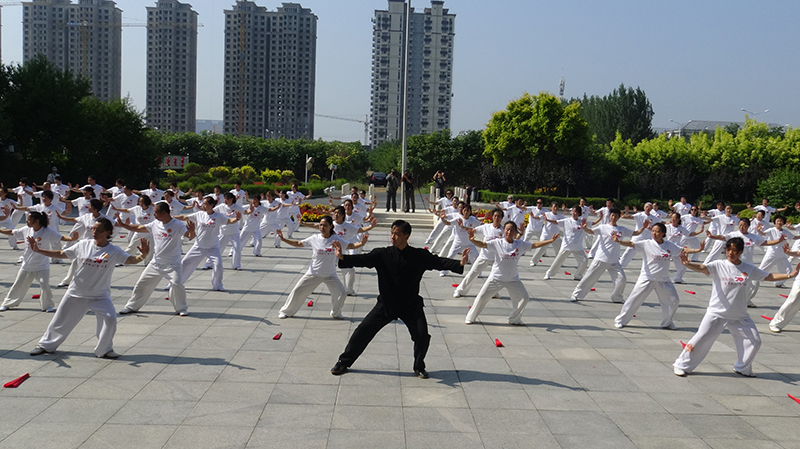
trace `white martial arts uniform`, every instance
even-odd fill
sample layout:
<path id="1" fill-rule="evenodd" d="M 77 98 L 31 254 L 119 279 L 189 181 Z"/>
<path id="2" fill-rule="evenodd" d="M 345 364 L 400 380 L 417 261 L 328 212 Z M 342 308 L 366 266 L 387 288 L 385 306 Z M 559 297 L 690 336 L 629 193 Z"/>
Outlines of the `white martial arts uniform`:
<path id="1" fill-rule="evenodd" d="M 734 216 L 727 216 L 725 213 L 714 217 L 712 221 L 712 229 L 709 231 L 714 235 L 723 235 L 734 232 L 738 229 L 739 218 Z M 712 261 L 718 259 L 720 255 L 724 255 L 725 242 L 720 240 L 714 240 L 713 245 L 703 263 L 706 265 Z"/>
<path id="2" fill-rule="evenodd" d="M 219 238 L 220 251 L 224 251 L 230 241 L 232 248 L 232 268 L 236 270 L 241 270 L 242 245 L 241 245 L 239 229 L 239 222 L 230 224 L 226 221 L 220 229 Z M 227 218 L 236 218 L 236 211 L 243 215 L 244 209 L 235 203 L 230 206 L 224 203 L 215 206 L 214 210 Z M 206 268 L 211 267 L 210 259 L 205 264 Z"/>
<path id="3" fill-rule="evenodd" d="M 79 236 L 79 240 L 92 240 L 92 227 L 95 221 L 99 218 L 107 218 L 112 224 L 116 222 L 115 218 L 109 217 L 101 213 L 95 218 L 93 214 L 81 215 L 75 218 L 76 222 L 69 234 L 77 232 Z M 65 276 L 62 280 L 60 284 L 66 285 L 71 283 L 78 267 L 78 260 L 71 257 L 72 261 Z M 78 244 L 74 241 L 65 246 L 64 250 Z"/>
<path id="4" fill-rule="evenodd" d="M 791 267 L 787 256 L 783 251 L 781 244 L 766 247 L 765 254 L 759 266 L 759 269 L 769 272 L 783 273 L 787 274 L 791 272 Z M 787 241 L 791 241 L 795 237 L 793 233 L 786 228 L 780 230 L 775 227 L 764 231 L 767 240 L 778 240 L 783 233 Z M 758 291 L 761 283 L 757 280 L 752 280 L 752 289 L 750 299 L 754 298 Z M 784 281 L 777 281 L 773 284 L 777 287 L 783 286 Z"/>
<path id="5" fill-rule="evenodd" d="M 17 206 L 29 207 L 33 205 L 32 201 L 33 199 L 33 189 L 29 187 L 18 186 L 11 190 L 17 195 Z M 14 229 L 25 214 L 25 212 L 18 210 L 12 210 L 10 218 L 8 219 L 9 223 L 8 229 Z M 13 235 L 8 237 L 8 243 L 11 248 L 18 249 L 17 242 Z"/>
<path id="6" fill-rule="evenodd" d="M 686 246 L 686 242 L 689 237 L 690 232 L 682 225 L 675 227 L 671 223 L 666 225 L 667 229 L 667 234 L 666 239 L 680 248 L 684 248 Z M 683 283 L 683 276 L 686 271 L 686 267 L 682 264 L 678 255 L 673 255 L 672 260 L 676 270 L 676 274 L 673 280 L 674 283 Z"/>
<path id="7" fill-rule="evenodd" d="M 260 204 L 268 210 L 262 216 L 262 221 L 260 227 L 260 232 L 263 238 L 279 229 L 278 221 L 279 213 L 281 209 L 281 201 L 277 198 L 270 202 L 267 200 L 262 200 Z M 280 240 L 276 233 L 275 238 L 274 246 L 279 247 Z M 269 210 L 274 209 L 276 210 Z"/>
<path id="8" fill-rule="evenodd" d="M 359 239 L 360 232 L 361 228 L 356 224 L 345 221 L 341 224 L 334 222 L 334 228 L 333 233 L 336 234 L 343 243 L 343 251 L 347 254 L 355 254 L 355 250 L 349 250 L 345 247 L 350 243 L 356 243 Z M 355 294 L 354 286 L 355 276 L 355 268 L 349 267 L 351 268 L 341 268 L 342 276 L 347 296 L 348 295 L 354 296 Z"/>
<path id="9" fill-rule="evenodd" d="M 453 237 L 453 226 L 452 222 L 456 219 L 461 216 L 457 209 L 451 206 L 449 206 L 444 209 L 445 215 L 445 219 L 451 224 L 446 224 L 440 233 L 435 239 L 430 247 L 429 252 L 436 254 L 445 254 L 448 249 L 448 245 Z"/>
<path id="10" fill-rule="evenodd" d="M 509 244 L 503 237 L 486 242 L 488 253 L 493 260 L 492 270 L 487 280 L 482 287 L 466 317 L 465 323 L 470 324 L 475 322 L 488 301 L 504 287 L 509 293 L 512 309 L 508 319 L 509 324 L 522 324 L 521 316 L 529 300 L 529 296 L 525 287 L 519 278 L 518 263 L 527 250 L 531 249 L 531 243 L 523 240 L 515 240 Z"/>
<path id="11" fill-rule="evenodd" d="M 60 346 L 89 310 L 94 312 L 97 322 L 96 333 L 98 341 L 93 353 L 98 357 L 102 357 L 113 349 L 113 339 L 116 329 L 116 312 L 110 296 L 110 284 L 115 265 L 125 263 L 129 256 L 125 251 L 110 243 L 103 247 L 98 247 L 93 239 L 86 239 L 69 248 L 63 250 L 68 257 L 76 261 L 77 268 L 74 279 L 61 301 L 58 308 L 45 333 L 37 344 L 47 352 L 53 352 Z"/>
<path id="12" fill-rule="evenodd" d="M 528 225 L 525 229 L 523 240 L 531 242 L 537 241 L 540 237 L 543 224 L 543 220 L 541 220 L 542 210 L 534 205 L 527 208 L 529 219 Z M 503 222 L 507 221 L 505 216 Z"/>
<path id="13" fill-rule="evenodd" d="M 559 226 L 546 220 L 543 220 L 542 230 L 540 236 L 539 241 L 549 240 L 554 235 L 558 232 Z M 534 253 L 531 259 L 530 266 L 535 266 L 545 254 L 548 245 L 539 247 Z M 557 221 L 565 217 L 559 213 L 555 214 L 548 210 L 541 215 L 549 220 Z M 560 244 L 561 237 L 552 243 L 553 246 Z"/>
<path id="14" fill-rule="evenodd" d="M 787 298 L 780 308 L 775 314 L 769 325 L 771 330 L 779 332 L 791 321 L 800 309 L 800 302 L 798 299 L 798 295 L 800 292 L 800 277 L 796 277 L 792 285 L 791 290 Z"/>
<path id="15" fill-rule="evenodd" d="M 706 312 L 695 335 L 690 339 L 673 365 L 689 374 L 700 364 L 724 329 L 728 327 L 737 351 L 737 361 L 734 365 L 735 370 L 746 375 L 752 374 L 752 363 L 761 344 L 761 339 L 754 323 L 747 313 L 747 294 L 751 280 L 762 280 L 770 274 L 746 262 L 736 265 L 726 260 L 713 261 L 705 265 L 713 278 L 711 298 Z"/>
<path id="16" fill-rule="evenodd" d="M 305 198 L 306 195 L 300 192 L 294 192 L 290 190 L 287 194 L 287 198 L 289 199 L 292 204 L 290 210 L 290 214 L 292 221 L 290 221 L 290 226 L 291 232 L 297 231 L 299 228 L 302 216 L 301 211 L 299 206 Z M 291 233 L 289 234 L 291 237 Z"/>
<path id="17" fill-rule="evenodd" d="M 689 213 L 681 215 L 681 224 L 688 232 L 690 234 L 697 232 L 703 223 L 703 218 L 693 216 Z M 700 241 L 697 236 L 687 236 L 684 242 L 684 246 L 691 249 L 699 249 L 700 245 Z M 697 261 L 699 257 L 699 253 L 694 253 L 689 257 L 693 261 Z"/>
<path id="18" fill-rule="evenodd" d="M 771 216 L 776 212 L 776 208 L 775 208 L 771 206 L 758 205 L 754 207 L 753 206 L 753 210 L 757 213 L 759 211 L 760 211 L 764 212 L 764 219 L 768 222 L 772 221 L 771 220 Z"/>
<path id="19" fill-rule="evenodd" d="M 663 328 L 670 328 L 674 326 L 673 317 L 678 307 L 679 299 L 677 292 L 669 277 L 669 264 L 672 257 L 678 257 L 682 249 L 670 242 L 665 240 L 662 244 L 658 244 L 651 236 L 650 240 L 633 243 L 643 251 L 642 265 L 639 277 L 630 295 L 623 305 L 620 313 L 615 319 L 615 326 L 619 328 L 628 324 L 651 291 L 655 290 L 662 308 L 662 321 L 660 325 Z"/>
<path id="20" fill-rule="evenodd" d="M 140 192 L 141 195 L 145 195 L 149 196 L 153 205 L 162 199 L 165 191 L 158 189 L 159 188 L 153 189 L 148 189 L 142 190 Z"/>
<path id="21" fill-rule="evenodd" d="M 454 296 L 459 297 L 468 293 L 474 280 L 487 268 L 491 267 L 494 258 L 489 254 L 488 249 L 482 248 L 478 256 L 472 265 L 470 270 L 455 289 Z M 475 228 L 475 235 L 483 235 L 483 241 L 486 243 L 503 237 L 503 226 L 495 227 L 493 223 L 486 223 Z"/>
<path id="22" fill-rule="evenodd" d="M 659 216 L 651 214 L 646 214 L 643 210 L 633 215 L 636 225 L 637 230 L 643 228 L 645 220 L 649 220 L 652 225 L 661 221 Z M 634 257 L 638 251 L 638 248 L 634 247 L 628 247 L 623 253 L 620 259 L 620 264 L 623 268 L 627 266 Z M 632 239 L 633 243 L 639 243 L 639 242 L 652 240 L 652 234 L 650 229 L 645 229 L 642 233 Z"/>
<path id="23" fill-rule="evenodd" d="M 32 251 L 27 241 L 27 237 L 33 237 L 41 248 L 56 247 L 62 236 L 50 227 L 43 227 L 36 231 L 31 227 L 26 227 L 13 230 L 13 236 L 20 241 L 24 241 L 25 249 L 22 256 L 22 264 L 15 280 L 7 294 L 2 306 L 10 308 L 17 307 L 21 302 L 34 280 L 38 282 L 41 290 L 39 302 L 41 311 L 45 311 L 54 306 L 51 289 L 49 283 L 50 263 L 47 257 Z"/>
<path id="24" fill-rule="evenodd" d="M 544 278 L 549 278 L 555 276 L 555 272 L 559 270 L 570 254 L 577 261 L 577 267 L 573 276 L 573 280 L 581 280 L 587 268 L 588 261 L 583 244 L 585 232 L 582 227 L 583 220 L 580 217 L 577 221 L 571 217 L 567 217 L 562 219 L 558 220 L 558 225 L 564 232 L 560 249 L 546 273 Z"/>
<path id="25" fill-rule="evenodd" d="M 620 245 L 612 239 L 612 235 L 617 235 L 618 239 L 630 238 L 634 232 L 629 229 L 621 226 L 613 226 L 609 224 L 597 225 L 593 230 L 597 238 L 597 251 L 593 260 L 583 277 L 574 290 L 571 297 L 572 300 L 581 300 L 585 298 L 604 270 L 608 272 L 614 286 L 611 298 L 612 302 L 622 303 L 624 290 L 627 278 L 619 262 L 620 254 Z"/>
<path id="26" fill-rule="evenodd" d="M 604 206 L 595 213 L 600 216 L 600 220 L 599 224 L 601 225 L 610 224 L 610 208 Z M 593 259 L 595 256 L 599 245 L 599 241 L 596 237 L 589 251 L 588 256 L 589 259 Z"/>
<path id="27" fill-rule="evenodd" d="M 685 203 L 679 202 L 672 205 L 673 209 L 673 210 L 683 217 L 683 215 L 687 215 L 690 213 L 691 207 L 692 207 L 690 203 Z"/>
<path id="28" fill-rule="evenodd" d="M 212 290 L 223 290 L 223 271 L 219 235 L 221 226 L 228 222 L 228 218 L 215 211 L 210 215 L 203 211 L 199 211 L 188 216 L 195 224 L 196 239 L 194 244 L 185 255 L 182 261 L 182 276 L 183 284 L 186 285 L 189 277 L 205 256 L 211 261 L 212 277 Z"/>
<path id="29" fill-rule="evenodd" d="M 253 255 L 257 257 L 261 256 L 262 241 L 261 228 L 260 230 L 263 216 L 267 214 L 267 208 L 262 205 L 259 205 L 248 214 L 243 217 L 245 222 L 240 233 L 240 245 L 244 247 L 252 237 L 254 242 Z"/>
<path id="30" fill-rule="evenodd" d="M 437 222 L 434 228 L 429 235 L 424 243 L 426 245 L 431 245 L 436 237 L 439 235 L 446 226 L 443 221 L 439 218 L 437 218 Z M 436 202 L 437 206 L 437 210 L 443 210 L 448 207 L 452 206 L 452 199 L 445 197 L 440 197 Z"/>
<path id="31" fill-rule="evenodd" d="M 143 226 L 147 229 L 153 242 L 153 259 L 144 269 L 133 288 L 132 295 L 124 308 L 132 311 L 139 311 L 145 304 L 162 278 L 170 280 L 168 298 L 177 313 L 187 313 L 187 304 L 181 262 L 181 238 L 187 231 L 185 224 L 174 218 L 166 223 L 156 220 Z"/>
<path id="32" fill-rule="evenodd" d="M 346 293 L 344 287 L 336 275 L 336 270 L 338 259 L 332 246 L 333 242 L 338 242 L 345 248 L 349 243 L 334 235 L 325 239 L 321 234 L 315 234 L 302 240 L 303 246 L 311 248 L 312 252 L 311 262 L 309 268 L 293 289 L 284 305 L 280 310 L 280 314 L 291 316 L 295 315 L 304 301 L 320 283 L 325 283 L 331 293 L 331 308 L 330 315 L 335 318 L 342 318 L 341 310 L 345 300 Z"/>
<path id="33" fill-rule="evenodd" d="M 465 220 L 461 214 L 461 217 L 457 218 L 452 222 L 453 228 L 453 243 L 448 253 L 447 258 L 452 258 L 456 255 L 461 253 L 465 248 L 470 250 L 468 257 L 469 263 L 472 263 L 476 260 L 478 251 L 474 244 L 470 241 L 467 229 L 474 229 L 478 227 L 482 224 L 476 217 L 472 216 Z M 450 271 L 440 271 L 440 275 L 445 275 Z"/>
<path id="34" fill-rule="evenodd" d="M 246 194 L 247 192 L 243 189 L 236 190 L 235 188 L 228 191 L 231 193 L 235 196 L 235 204 L 239 205 L 240 206 L 245 207 L 246 203 Z"/>
<path id="35" fill-rule="evenodd" d="M 140 206 L 136 205 L 128 209 L 131 217 L 131 224 L 146 225 L 152 223 L 155 219 L 155 210 L 152 205 L 146 209 L 144 209 Z M 131 254 L 134 250 L 138 252 L 138 248 L 141 244 L 141 239 L 146 238 L 152 240 L 146 233 L 139 233 L 133 232 L 125 251 Z M 148 264 L 153 256 L 153 251 L 151 251 L 143 262 L 144 264 Z"/>

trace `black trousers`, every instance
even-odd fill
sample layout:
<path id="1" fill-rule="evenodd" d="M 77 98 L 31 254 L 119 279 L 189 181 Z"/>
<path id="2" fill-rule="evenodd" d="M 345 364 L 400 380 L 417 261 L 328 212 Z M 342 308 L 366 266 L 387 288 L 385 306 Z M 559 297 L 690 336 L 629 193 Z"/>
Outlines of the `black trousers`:
<path id="1" fill-rule="evenodd" d="M 388 212 L 390 209 L 394 211 L 396 211 L 396 190 L 394 191 L 387 191 L 386 211 Z"/>
<path id="2" fill-rule="evenodd" d="M 405 197 L 404 212 L 408 212 L 410 210 L 415 213 L 415 205 L 414 190 L 412 189 L 410 190 L 406 190 L 405 193 Z"/>
<path id="3" fill-rule="evenodd" d="M 339 362 L 350 367 L 363 352 L 374 337 L 381 329 L 394 320 L 399 318 L 407 327 L 414 345 L 414 370 L 420 370 L 425 369 L 424 359 L 429 347 L 431 338 L 428 333 L 426 316 L 422 307 L 414 307 L 395 314 L 386 310 L 382 302 L 379 302 L 368 314 L 352 335 L 344 351 L 339 357 Z"/>

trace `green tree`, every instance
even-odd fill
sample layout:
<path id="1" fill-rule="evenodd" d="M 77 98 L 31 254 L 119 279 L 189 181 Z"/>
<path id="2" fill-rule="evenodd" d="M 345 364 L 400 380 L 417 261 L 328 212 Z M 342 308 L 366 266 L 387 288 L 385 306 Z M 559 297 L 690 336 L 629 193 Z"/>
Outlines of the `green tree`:
<path id="1" fill-rule="evenodd" d="M 380 144 L 369 152 L 368 155 L 370 167 L 374 171 L 388 173 L 393 169 L 400 170 L 401 165 L 402 147 L 401 143 L 398 141 L 385 141 Z"/>
<path id="2" fill-rule="evenodd" d="M 788 204 L 793 205 L 800 199 L 800 172 L 793 169 L 780 169 L 775 171 L 766 179 L 759 182 L 757 189 L 757 195 L 754 202 L 760 204 L 760 198 L 767 198 L 770 202 L 777 207 Z"/>
<path id="3" fill-rule="evenodd" d="M 616 133 L 619 132 L 624 140 L 631 140 L 634 145 L 643 140 L 653 138 L 655 134 L 652 129 L 653 108 L 644 91 L 639 86 L 635 89 L 621 85 L 605 97 L 583 95 L 583 99 L 573 99 L 569 102 L 580 102 L 582 115 L 587 121 L 591 134 L 595 135 L 598 143 L 604 145 L 608 144 L 616 139 Z"/>

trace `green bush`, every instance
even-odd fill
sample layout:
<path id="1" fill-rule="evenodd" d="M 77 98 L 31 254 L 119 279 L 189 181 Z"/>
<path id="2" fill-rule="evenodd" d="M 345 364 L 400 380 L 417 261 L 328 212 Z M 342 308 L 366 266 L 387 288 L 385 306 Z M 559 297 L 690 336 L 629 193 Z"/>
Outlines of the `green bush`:
<path id="1" fill-rule="evenodd" d="M 761 198 L 767 198 L 772 206 L 779 208 L 788 204 L 793 206 L 800 197 L 800 172 L 786 168 L 774 171 L 768 178 L 763 180 L 758 183 L 757 192 L 757 198 L 754 199 L 753 204 L 761 204 Z"/>
<path id="2" fill-rule="evenodd" d="M 208 170 L 208 174 L 220 182 L 225 182 L 229 178 L 231 174 L 231 170 L 227 167 L 223 166 L 212 167 L 212 168 Z"/>
<path id="3" fill-rule="evenodd" d="M 190 162 L 184 166 L 184 172 L 188 175 L 192 176 L 205 171 L 203 167 L 199 164 L 192 162 Z"/>

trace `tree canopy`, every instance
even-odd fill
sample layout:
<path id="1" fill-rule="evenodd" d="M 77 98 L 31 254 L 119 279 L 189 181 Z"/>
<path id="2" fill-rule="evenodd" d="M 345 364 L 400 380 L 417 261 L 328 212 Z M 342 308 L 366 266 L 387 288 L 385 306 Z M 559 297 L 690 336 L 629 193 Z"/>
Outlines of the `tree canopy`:
<path id="1" fill-rule="evenodd" d="M 630 140 L 635 144 L 645 139 L 652 139 L 655 135 L 652 129 L 653 108 L 644 91 L 638 87 L 635 89 L 621 85 L 608 95 L 602 97 L 584 95 L 582 99 L 571 99 L 570 103 L 581 103 L 581 114 L 587 121 L 591 132 L 596 138 L 597 144 L 606 145 L 615 140 L 618 132 L 624 140 Z"/>

